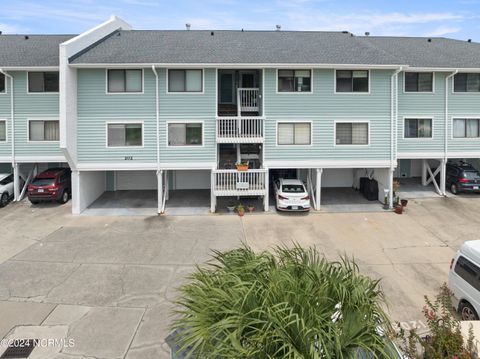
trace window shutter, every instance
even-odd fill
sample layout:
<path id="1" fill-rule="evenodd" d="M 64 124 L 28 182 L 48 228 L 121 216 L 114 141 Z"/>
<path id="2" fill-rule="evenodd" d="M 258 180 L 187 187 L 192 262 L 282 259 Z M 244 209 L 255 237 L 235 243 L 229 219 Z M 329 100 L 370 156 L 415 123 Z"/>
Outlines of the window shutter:
<path id="1" fill-rule="evenodd" d="M 292 123 L 279 123 L 278 126 L 278 137 L 277 141 L 279 145 L 290 145 L 294 143 L 294 124 Z"/>

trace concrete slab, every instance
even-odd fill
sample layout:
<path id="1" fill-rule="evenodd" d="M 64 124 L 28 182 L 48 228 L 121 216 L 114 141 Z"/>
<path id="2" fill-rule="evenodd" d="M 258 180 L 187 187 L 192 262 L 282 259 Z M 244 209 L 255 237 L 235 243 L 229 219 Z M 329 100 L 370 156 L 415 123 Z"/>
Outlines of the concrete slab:
<path id="1" fill-rule="evenodd" d="M 137 191 L 123 191 L 105 192 L 84 211 L 81 215 L 90 216 L 148 216 L 157 215 L 158 205 L 158 198 L 156 190 L 139 190 Z"/>
<path id="2" fill-rule="evenodd" d="M 79 320 L 87 314 L 92 308 L 92 307 L 73 305 L 57 305 L 54 309 L 43 322 L 42 325 L 69 325 Z"/>
<path id="3" fill-rule="evenodd" d="M 424 187 L 421 183 L 421 178 L 396 178 L 400 183 L 400 189 L 397 194 L 400 198 L 405 199 L 410 199 L 433 198 L 437 198 L 441 197 L 436 191 L 432 183 Z"/>
<path id="4" fill-rule="evenodd" d="M 20 325 L 40 325 L 55 308 L 54 304 L 23 302 L 18 302 L 0 301 L 0 340 L 14 327 Z"/>
<path id="5" fill-rule="evenodd" d="M 69 331 L 69 336 L 75 340 L 75 346 L 64 349 L 62 353 L 79 356 L 89 356 L 108 359 L 124 358 L 144 313 L 144 309 L 124 308 L 95 308 L 90 311 L 80 320 L 72 324 Z"/>

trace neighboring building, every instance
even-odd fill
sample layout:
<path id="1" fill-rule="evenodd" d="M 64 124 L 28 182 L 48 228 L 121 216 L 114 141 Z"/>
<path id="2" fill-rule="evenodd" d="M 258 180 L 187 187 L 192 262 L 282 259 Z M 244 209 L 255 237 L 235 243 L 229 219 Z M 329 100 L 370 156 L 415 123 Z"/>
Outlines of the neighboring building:
<path id="1" fill-rule="evenodd" d="M 0 159 L 18 166 L 24 158 L 30 163 L 68 161 L 73 171 L 73 213 L 81 213 L 105 191 L 158 189 L 158 213 L 164 212 L 169 191 L 181 189 L 210 189 L 211 211 L 215 211 L 218 196 L 262 196 L 267 210 L 270 175 L 274 173 L 303 178 L 308 184 L 314 207 L 320 209 L 322 186 L 358 187 L 358 178 L 368 173 L 379 182 L 379 198 L 383 201 L 384 189 L 391 189 L 393 176 L 422 176 L 424 184 L 436 176 L 431 168 L 438 168 L 440 182 L 433 181 L 440 195 L 445 193 L 445 163 L 449 158 L 480 159 L 480 44 L 441 38 L 400 38 L 355 36 L 347 32 L 219 31 L 136 31 L 120 19 L 114 18 L 77 37 L 38 36 L 55 44 L 47 55 L 37 56 L 34 50 L 27 65 L 22 58 L 0 58 L 0 70 L 16 77 L 19 90 L 13 95 L 16 143 L 0 144 Z M 35 66 L 41 71 L 60 69 L 59 94 L 26 94 L 26 71 Z M 60 142 L 33 146 L 25 132 L 27 119 L 44 116 L 44 136 L 50 136 L 51 118 L 60 116 Z M 5 118 L 7 137 L 11 136 L 8 90 L 0 99 L 0 116 Z M 0 41 L 11 41 L 14 49 L 36 39 L 2 35 Z M 241 173 L 235 169 L 236 162 L 249 162 L 249 170 Z M 40 127 L 36 121 L 30 129 L 37 131 Z"/>

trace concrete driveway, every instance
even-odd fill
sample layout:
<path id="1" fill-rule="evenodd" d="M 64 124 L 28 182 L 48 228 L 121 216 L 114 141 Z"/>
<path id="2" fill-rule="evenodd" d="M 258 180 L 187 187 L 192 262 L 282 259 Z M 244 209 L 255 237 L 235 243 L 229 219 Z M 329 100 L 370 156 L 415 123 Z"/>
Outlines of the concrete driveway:
<path id="1" fill-rule="evenodd" d="M 454 198 L 423 199 L 409 202 L 407 213 L 401 216 L 391 213 L 325 213 L 304 215 L 248 214 L 242 219 L 233 215 L 221 215 L 162 217 L 71 217 L 69 206 L 47 205 L 33 207 L 26 201 L 8 206 L 0 211 L 0 338 L 70 338 L 74 343 L 37 348 L 31 356 L 64 359 L 82 356 L 86 358 L 169 358 L 164 339 L 167 335 L 176 289 L 196 264 L 207 260 L 211 249 L 224 250 L 236 247 L 243 241 L 260 251 L 281 244 L 291 245 L 295 242 L 306 246 L 315 245 L 330 259 L 337 259 L 343 254 L 354 256 L 363 273 L 382 278 L 382 285 L 386 293 L 391 317 L 407 326 L 422 326 L 423 294 L 433 295 L 442 282 L 446 281 L 450 259 L 464 240 L 477 238 L 480 228 L 480 221 L 475 214 L 480 210 L 480 198 L 458 196 Z"/>

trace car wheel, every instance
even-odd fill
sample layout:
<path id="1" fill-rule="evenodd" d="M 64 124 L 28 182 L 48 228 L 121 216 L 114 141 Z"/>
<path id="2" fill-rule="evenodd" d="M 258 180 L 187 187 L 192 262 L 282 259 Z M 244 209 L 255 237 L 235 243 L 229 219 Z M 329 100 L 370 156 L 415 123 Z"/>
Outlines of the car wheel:
<path id="1" fill-rule="evenodd" d="M 39 203 L 39 201 L 30 200 L 31 204 L 35 205 Z"/>
<path id="2" fill-rule="evenodd" d="M 69 195 L 68 191 L 65 190 L 62 194 L 61 198 L 60 198 L 59 202 L 63 204 L 67 203 L 69 199 Z"/>
<path id="3" fill-rule="evenodd" d="M 478 320 L 479 318 L 474 308 L 467 302 L 462 302 L 459 306 L 459 310 L 461 317 L 462 320 L 469 321 L 474 320 Z"/>
<path id="4" fill-rule="evenodd" d="M 450 189 L 451 193 L 456 195 L 457 193 L 458 195 L 458 188 L 456 184 L 454 183 L 452 183 L 450 187 Z"/>
<path id="5" fill-rule="evenodd" d="M 0 208 L 3 207 L 5 207 L 8 203 L 9 197 L 7 193 L 3 193 L 0 199 Z"/>

